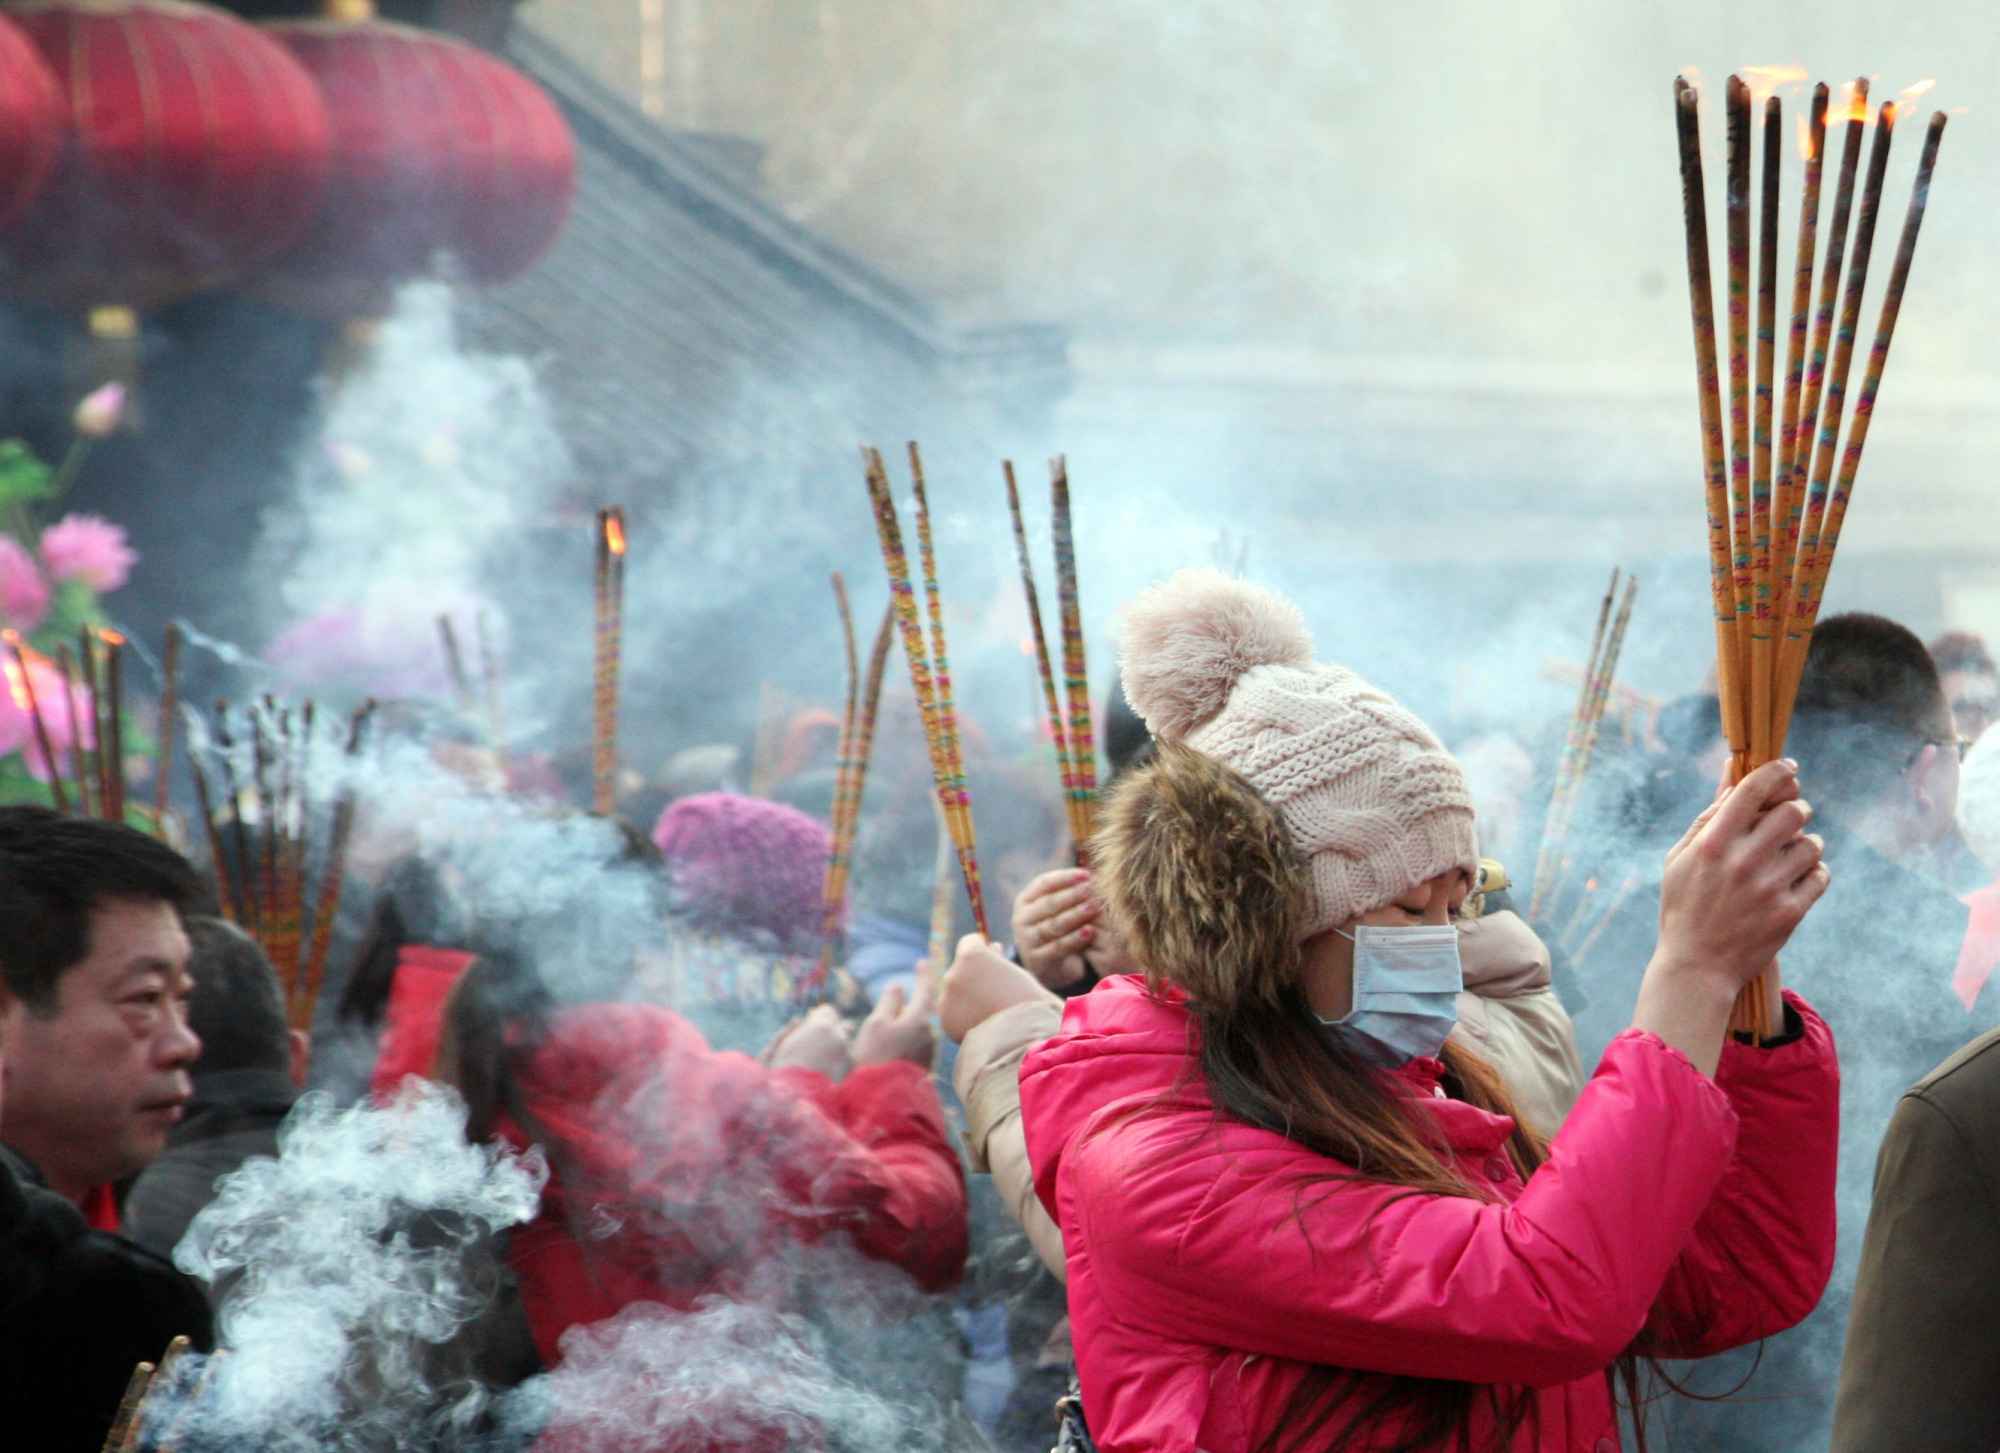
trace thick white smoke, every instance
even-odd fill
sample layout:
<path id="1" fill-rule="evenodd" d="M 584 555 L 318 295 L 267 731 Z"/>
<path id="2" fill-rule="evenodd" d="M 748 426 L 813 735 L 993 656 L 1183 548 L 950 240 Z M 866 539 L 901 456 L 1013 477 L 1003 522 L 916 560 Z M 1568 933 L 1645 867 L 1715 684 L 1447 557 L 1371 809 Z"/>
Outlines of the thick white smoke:
<path id="1" fill-rule="evenodd" d="M 550 507 L 567 471 L 567 452 L 531 368 L 522 358 L 485 354 L 462 347 L 456 338 L 455 294 L 443 284 L 414 284 L 401 291 L 394 310 L 352 367 L 327 379 L 324 413 L 315 442 L 302 455 L 292 500 L 269 518 L 261 555 L 277 583 L 282 615 L 272 657 L 293 689 L 361 688 L 382 695 L 441 692 L 447 683 L 434 622 L 442 612 L 454 615 L 470 649 L 473 617 L 494 604 L 484 572 L 495 551 L 513 542 Z"/>
<path id="2" fill-rule="evenodd" d="M 840 1377 L 831 1366 L 819 1333 L 802 1318 L 743 1303 L 717 1301 L 685 1315 L 654 1304 L 635 1304 L 603 1323 L 574 1329 L 563 1338 L 564 1361 L 557 1370 L 524 1386 L 510 1400 L 516 1413 L 545 1428 L 542 1445 L 550 1453 L 706 1453 L 717 1449 L 778 1450 L 803 1446 L 916 1449 L 926 1442 L 904 1410 Z"/>
<path id="3" fill-rule="evenodd" d="M 185 1422 L 189 1446 L 254 1446 L 275 1453 L 358 1453 L 419 1443 L 426 1429 L 465 1426 L 482 1408 L 485 1394 L 477 1385 L 432 1386 L 425 1352 L 449 1341 L 485 1304 L 492 1287 L 470 1274 L 468 1258 L 497 1231 L 532 1217 L 547 1173 L 538 1156 L 519 1157 L 465 1141 L 463 1104 L 444 1086 L 412 1083 L 392 1107 L 336 1109 L 321 1096 L 303 1099 L 282 1132 L 278 1159 L 255 1158 L 225 1180 L 216 1199 L 197 1217 L 176 1254 L 177 1264 L 221 1293 L 220 1330 L 229 1354 L 212 1360 L 205 1391 Z"/>

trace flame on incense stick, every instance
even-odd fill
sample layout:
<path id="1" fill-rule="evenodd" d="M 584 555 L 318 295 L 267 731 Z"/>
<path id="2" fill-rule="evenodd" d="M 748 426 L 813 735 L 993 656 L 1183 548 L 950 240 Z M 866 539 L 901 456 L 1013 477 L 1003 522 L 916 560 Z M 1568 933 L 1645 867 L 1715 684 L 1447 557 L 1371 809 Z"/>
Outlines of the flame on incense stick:
<path id="1" fill-rule="evenodd" d="M 1737 73 L 1749 88 L 1753 107 L 1761 107 L 1764 101 L 1782 88 L 1805 82 L 1808 73 L 1805 67 L 1797 65 L 1783 66 L 1748 66 L 1739 68 Z"/>

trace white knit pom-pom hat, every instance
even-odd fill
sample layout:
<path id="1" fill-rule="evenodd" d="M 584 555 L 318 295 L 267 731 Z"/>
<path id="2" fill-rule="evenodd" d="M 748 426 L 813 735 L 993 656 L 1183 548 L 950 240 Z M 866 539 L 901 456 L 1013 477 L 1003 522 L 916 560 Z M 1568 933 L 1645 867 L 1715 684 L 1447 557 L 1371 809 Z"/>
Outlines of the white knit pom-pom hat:
<path id="1" fill-rule="evenodd" d="M 1126 610 L 1121 655 L 1122 682 L 1127 699 L 1157 739 L 1182 742 L 1240 772 L 1283 815 L 1296 846 L 1310 862 L 1313 896 L 1308 933 L 1317 933 L 1389 903 L 1418 884 L 1458 868 L 1477 870 L 1474 804 L 1462 769 L 1425 724 L 1386 694 L 1342 667 L 1315 662 L 1312 638 L 1298 609 L 1275 594 L 1209 568 L 1185 570 L 1141 594 Z"/>

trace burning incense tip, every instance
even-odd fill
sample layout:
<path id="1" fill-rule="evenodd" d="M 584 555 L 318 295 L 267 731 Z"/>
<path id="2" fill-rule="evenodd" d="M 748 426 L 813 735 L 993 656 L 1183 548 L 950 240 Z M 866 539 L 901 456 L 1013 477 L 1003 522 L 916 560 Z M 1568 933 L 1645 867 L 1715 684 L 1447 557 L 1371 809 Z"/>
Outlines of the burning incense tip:
<path id="1" fill-rule="evenodd" d="M 1844 107 L 1846 111 L 1846 120 L 1851 123 L 1865 123 L 1867 116 L 1867 102 L 1869 83 L 1868 78 L 1859 78 L 1853 82 L 1843 84 Z"/>
<path id="2" fill-rule="evenodd" d="M 626 551 L 626 539 L 621 515 L 617 512 L 607 511 L 604 518 L 604 537 L 606 546 L 611 554 L 622 556 Z"/>
<path id="3" fill-rule="evenodd" d="M 1906 103 L 1912 101 L 1926 93 L 1935 87 L 1937 83 L 1934 78 L 1926 78 L 1915 83 L 1901 93 L 1902 100 Z"/>

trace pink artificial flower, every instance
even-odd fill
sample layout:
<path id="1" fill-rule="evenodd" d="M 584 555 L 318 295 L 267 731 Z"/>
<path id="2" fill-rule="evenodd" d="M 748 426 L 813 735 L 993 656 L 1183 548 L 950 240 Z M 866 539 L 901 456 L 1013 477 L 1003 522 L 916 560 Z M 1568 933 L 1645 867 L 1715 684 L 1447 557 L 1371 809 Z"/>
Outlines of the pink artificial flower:
<path id="1" fill-rule="evenodd" d="M 95 745 L 92 702 L 88 690 L 75 686 L 75 716 L 72 720 L 70 691 L 56 666 L 39 653 L 25 652 L 27 667 L 25 682 L 10 650 L 0 660 L 6 688 L 0 698 L 0 752 L 19 750 L 31 775 L 44 782 L 50 779 L 49 765 L 36 734 L 34 720 L 37 712 L 60 770 L 66 775 L 71 771 L 70 752 L 77 744 L 89 749 Z"/>
<path id="2" fill-rule="evenodd" d="M 31 717 L 25 703 L 25 696 L 19 686 L 20 670 L 11 659 L 5 659 L 3 667 L 6 689 L 0 691 L 0 758 L 25 749 L 30 744 L 33 734 Z M 35 771 L 31 761 L 30 770 Z"/>
<path id="3" fill-rule="evenodd" d="M 77 577 L 100 595 L 119 589 L 126 581 L 139 555 L 128 546 L 126 530 L 95 515 L 69 514 L 43 531 L 40 546 L 42 560 L 52 578 L 59 581 Z"/>
<path id="4" fill-rule="evenodd" d="M 266 649 L 265 658 L 276 669 L 285 690 L 301 692 L 347 689 L 385 698 L 416 696 L 439 697 L 450 688 L 436 640 L 412 622 L 397 617 L 386 621 L 347 607 L 335 607 L 295 622 Z"/>
<path id="5" fill-rule="evenodd" d="M 10 536 L 0 536 L 0 611 L 12 627 L 23 632 L 35 630 L 46 617 L 51 601 L 51 590 L 34 558 L 22 544 Z"/>
<path id="6" fill-rule="evenodd" d="M 94 439 L 104 438 L 116 431 L 122 421 L 127 395 L 125 384 L 114 381 L 101 386 L 84 397 L 77 406 L 73 415 L 73 426 L 80 435 Z"/>

